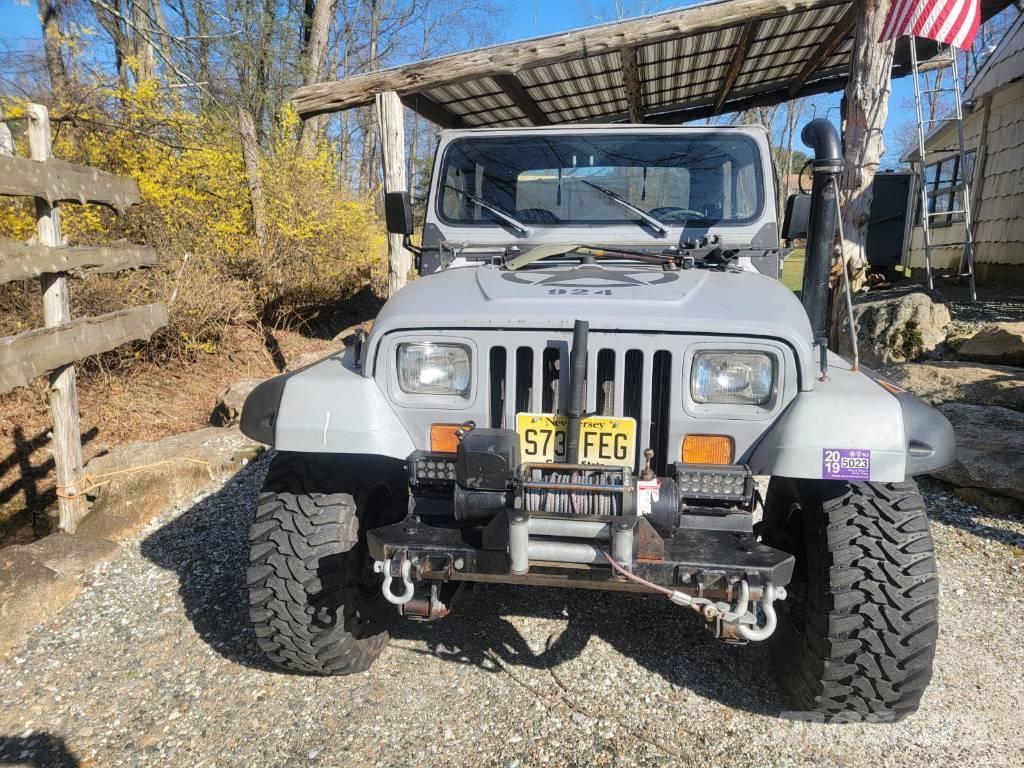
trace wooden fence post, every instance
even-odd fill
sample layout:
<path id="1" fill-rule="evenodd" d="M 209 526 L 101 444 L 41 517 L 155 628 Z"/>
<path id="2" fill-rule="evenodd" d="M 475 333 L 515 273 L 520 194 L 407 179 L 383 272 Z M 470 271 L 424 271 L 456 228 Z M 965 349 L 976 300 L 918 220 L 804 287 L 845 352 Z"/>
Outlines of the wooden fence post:
<path id="1" fill-rule="evenodd" d="M 83 464 L 75 369 L 73 363 L 55 371 L 49 377 L 49 399 L 53 430 L 53 451 L 58 489 L 63 494 L 76 493 L 83 474 Z M 43 298 L 44 321 L 47 328 L 71 321 L 67 279 L 64 275 L 44 274 L 40 279 Z M 48 111 L 44 105 L 30 104 L 27 108 L 30 117 L 28 135 L 32 160 L 44 161 L 50 156 L 51 138 Z M 38 237 L 42 245 L 59 248 L 62 244 L 59 205 L 53 205 L 41 198 L 36 198 L 36 210 Z M 71 534 L 88 512 L 85 497 L 67 498 L 58 494 L 59 528 Z"/>
<path id="2" fill-rule="evenodd" d="M 407 190 L 407 184 L 403 106 L 397 92 L 385 92 L 375 95 L 377 118 L 379 122 L 385 192 L 395 192 Z M 388 299 L 406 285 L 411 265 L 410 254 L 403 248 L 403 235 L 388 234 L 388 282 L 387 293 Z"/>

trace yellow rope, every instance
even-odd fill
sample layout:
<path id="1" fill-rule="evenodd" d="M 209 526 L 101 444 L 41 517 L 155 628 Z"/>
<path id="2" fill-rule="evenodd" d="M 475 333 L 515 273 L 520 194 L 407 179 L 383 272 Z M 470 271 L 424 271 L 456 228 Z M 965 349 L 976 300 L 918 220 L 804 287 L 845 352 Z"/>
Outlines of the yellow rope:
<path id="1" fill-rule="evenodd" d="M 114 477 L 142 472 L 179 461 L 210 466 L 210 461 L 183 457 L 178 457 L 129 468 L 96 474 L 85 474 L 80 481 L 72 484 L 56 486 L 56 494 L 59 498 L 72 499 L 81 497 L 98 488 L 110 483 Z M 65 492 L 67 488 L 82 487 L 82 489 L 72 493 Z"/>

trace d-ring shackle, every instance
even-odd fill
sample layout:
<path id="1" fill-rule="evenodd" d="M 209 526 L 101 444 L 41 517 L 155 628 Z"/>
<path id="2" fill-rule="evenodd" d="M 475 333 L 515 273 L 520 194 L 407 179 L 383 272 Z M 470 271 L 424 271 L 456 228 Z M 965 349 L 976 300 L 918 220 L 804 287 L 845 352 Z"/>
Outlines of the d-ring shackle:
<path id="1" fill-rule="evenodd" d="M 396 595 L 392 590 L 392 557 L 382 561 L 376 561 L 375 570 L 384 574 L 382 589 L 383 596 L 390 603 L 397 605 L 403 605 L 411 600 L 414 595 L 414 586 L 410 578 L 411 562 L 408 558 L 403 559 L 400 572 L 402 581 L 404 585 L 404 592 Z"/>

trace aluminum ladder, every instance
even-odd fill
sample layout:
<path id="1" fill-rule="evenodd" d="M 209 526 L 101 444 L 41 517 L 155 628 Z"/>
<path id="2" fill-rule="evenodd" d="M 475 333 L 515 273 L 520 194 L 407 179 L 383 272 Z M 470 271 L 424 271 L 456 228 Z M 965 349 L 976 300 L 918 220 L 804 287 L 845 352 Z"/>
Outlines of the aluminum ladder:
<path id="1" fill-rule="evenodd" d="M 975 258 L 970 187 L 971 181 L 965 172 L 967 153 L 961 96 L 962 88 L 956 51 L 952 46 L 938 44 L 938 56 L 925 62 L 919 62 L 915 36 L 909 36 L 916 110 L 918 146 L 920 159 L 917 168 L 917 182 L 920 194 L 920 206 L 926 261 L 927 286 L 933 290 L 931 219 L 937 217 L 963 215 L 964 240 L 941 246 L 961 246 L 963 250 L 958 271 L 960 277 L 968 277 L 971 303 L 977 301 L 975 278 Z M 927 165 L 926 138 L 931 126 L 955 120 L 957 126 L 959 182 L 945 190 L 953 194 L 949 211 L 929 213 L 929 194 L 926 182 Z M 953 114 L 935 118 L 925 118 L 924 96 L 930 94 L 951 94 L 956 109 Z M 929 87 L 928 82 L 922 82 L 922 73 L 949 67 L 953 79 L 948 87 Z M 961 208 L 956 207 L 957 193 L 960 193 Z M 948 156 L 951 151 L 939 150 L 940 155 Z"/>

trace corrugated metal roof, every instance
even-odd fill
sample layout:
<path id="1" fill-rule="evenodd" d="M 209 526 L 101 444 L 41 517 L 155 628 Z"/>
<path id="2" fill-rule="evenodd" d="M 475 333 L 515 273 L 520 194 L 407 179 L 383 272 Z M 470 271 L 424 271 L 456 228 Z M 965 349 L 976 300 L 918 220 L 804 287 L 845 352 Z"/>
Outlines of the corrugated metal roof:
<path id="1" fill-rule="evenodd" d="M 488 127 L 626 120 L 641 115 L 645 122 L 676 123 L 844 88 L 850 65 L 857 5 L 853 0 L 714 0 L 644 17 L 441 57 L 328 83 L 306 86 L 296 91 L 292 102 L 303 117 L 369 104 L 377 92 L 396 91 L 408 107 L 447 127 Z M 897 43 L 894 76 L 907 73 L 910 47 L 905 37 Z M 1008 6 L 1011 0 L 981 0 L 985 19 Z M 919 56 L 926 59 L 935 54 L 934 43 L 918 41 Z M 640 94 L 631 104 L 628 94 Z"/>
<path id="2" fill-rule="evenodd" d="M 712 32 L 666 40 L 636 47 L 643 97 L 643 107 L 648 118 L 703 106 L 711 109 L 722 88 L 730 65 L 738 57 L 745 59 L 731 89 L 731 101 L 760 95 L 766 90 L 785 91 L 849 12 L 851 3 L 840 0 L 817 8 L 755 21 L 756 29 L 748 48 L 742 51 L 739 47 L 744 25 L 726 27 Z M 618 54 L 603 54 L 528 68 L 516 73 L 519 80 L 552 124 L 627 119 L 629 107 L 623 86 L 622 68 Z M 491 127 L 512 125 L 527 120 L 519 109 L 495 111 L 483 109 L 486 100 L 473 92 L 477 81 L 472 80 L 442 89 L 448 98 L 435 98 L 436 88 L 425 91 L 431 98 L 459 117 L 465 127 Z M 833 79 L 845 73 L 852 47 L 852 24 L 845 22 L 850 32 L 807 79 L 811 83 L 825 76 Z"/>

